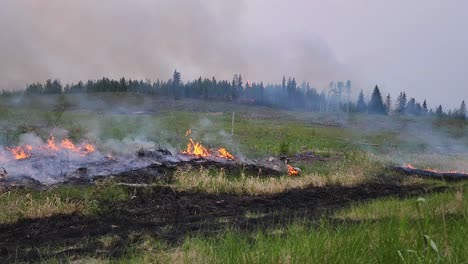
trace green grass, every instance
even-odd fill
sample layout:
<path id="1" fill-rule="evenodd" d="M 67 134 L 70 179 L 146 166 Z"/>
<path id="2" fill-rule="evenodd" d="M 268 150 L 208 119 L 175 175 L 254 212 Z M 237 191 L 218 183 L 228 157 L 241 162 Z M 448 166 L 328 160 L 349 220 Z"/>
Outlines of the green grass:
<path id="1" fill-rule="evenodd" d="M 106 103 L 95 111 L 68 111 L 62 114 L 53 110 L 53 105 L 42 98 L 29 98 L 30 107 L 23 109 L 0 102 L 0 117 L 2 121 L 0 145 L 17 144 L 22 133 L 34 132 L 45 140 L 56 126 L 65 129 L 73 140 L 92 140 L 104 153 L 107 140 L 144 139 L 176 151 L 183 149 L 188 139 L 184 133 L 192 128 L 192 138 L 210 147 L 225 147 L 235 155 L 254 159 L 280 155 L 291 155 L 308 149 L 329 160 L 296 163 L 303 171 L 300 177 L 281 177 L 261 178 L 250 175 L 228 175 L 214 170 L 178 171 L 170 185 L 176 191 L 194 191 L 208 193 L 246 195 L 267 195 L 309 186 L 354 185 L 373 180 L 401 179 L 402 175 L 395 175 L 387 171 L 386 166 L 410 162 L 422 167 L 430 166 L 446 169 L 467 168 L 466 153 L 459 153 L 449 156 L 433 150 L 430 142 L 421 137 L 421 130 L 441 133 L 449 143 L 455 140 L 460 148 L 468 145 L 467 126 L 464 122 L 439 120 L 429 117 L 409 117 L 354 115 L 347 116 L 323 113 L 298 113 L 265 108 L 190 100 L 170 101 L 148 99 L 140 95 L 98 94 L 80 99 Z M 144 234 L 134 234 L 135 238 L 124 238 L 114 235 L 100 237 L 99 243 L 102 254 L 79 256 L 74 255 L 64 260 L 103 263 L 166 263 L 170 262 L 209 263 L 318 263 L 467 263 L 466 238 L 468 234 L 468 204 L 465 185 L 448 185 L 448 192 L 424 194 L 425 202 L 416 202 L 417 198 L 398 198 L 392 197 L 354 204 L 325 216 L 320 220 L 312 222 L 297 218 L 289 225 L 266 229 L 260 228 L 246 232 L 233 227 L 218 233 L 204 236 L 193 234 L 178 244 L 166 244 L 157 238 Z M 63 186 L 47 190 L 17 190 L 0 194 L 0 224 L 13 223 L 21 219 L 46 217 L 57 214 L 107 215 L 114 202 L 132 199 L 132 190 L 117 185 L 110 180 L 91 186 Z M 141 104 L 150 105 L 155 114 L 134 115 L 130 113 L 106 112 L 106 107 L 137 106 Z M 124 255 L 116 259 L 110 256 L 115 244 L 124 243 Z M 236 113 L 234 135 L 230 135 L 232 111 Z M 65 248 L 45 248 L 40 250 L 50 253 L 59 252 Z M 77 104 L 78 97 L 70 95 L 65 100 Z M 43 259 L 43 262 L 61 263 L 64 259 Z M 431 186 L 442 184 L 424 180 L 416 180 Z M 73 247 L 79 248 L 90 242 L 85 239 Z"/>
<path id="2" fill-rule="evenodd" d="M 380 199 L 366 203 L 357 204 L 315 222 L 298 219 L 293 223 L 283 227 L 264 229 L 248 232 L 233 228 L 214 236 L 206 236 L 194 235 L 186 238 L 184 242 L 176 247 L 168 245 L 151 236 L 144 235 L 128 244 L 124 255 L 115 260 L 104 256 L 87 256 L 84 261 L 94 261 L 98 263 L 165 263 L 353 263 L 466 263 L 468 256 L 465 243 L 468 232 L 467 197 L 463 190 L 463 186 L 451 186 L 448 192 L 425 195 L 425 199 L 411 198 L 402 199 L 390 198 Z M 105 236 L 100 241 L 111 248 L 113 243 L 119 242 L 121 238 Z M 443 207 L 447 211 L 440 211 Z"/>
<path id="3" fill-rule="evenodd" d="M 298 221 L 284 228 L 261 230 L 252 233 L 239 231 L 234 229 L 212 238 L 194 237 L 187 239 L 180 248 L 177 256 L 188 262 L 199 263 L 325 263 L 465 263 L 468 258 L 465 242 L 468 235 L 468 198 L 463 192 L 461 185 L 453 191 L 428 195 L 424 200 L 414 198 L 408 199 L 384 198 L 369 203 L 357 204 L 336 214 L 338 218 L 327 219 L 314 223 Z M 137 253 L 128 257 L 130 261 L 152 260 L 151 257 L 160 258 L 165 257 L 169 259 L 173 254 L 167 250 L 155 255 Z"/>

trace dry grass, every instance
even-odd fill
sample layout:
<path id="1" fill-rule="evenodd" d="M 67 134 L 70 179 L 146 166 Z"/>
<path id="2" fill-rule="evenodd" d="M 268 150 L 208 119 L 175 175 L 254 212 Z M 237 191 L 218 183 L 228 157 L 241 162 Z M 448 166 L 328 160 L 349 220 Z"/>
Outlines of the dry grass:
<path id="1" fill-rule="evenodd" d="M 12 192 L 7 192 L 0 195 L 0 223 L 11 223 L 16 221 L 21 218 L 38 218 L 47 217 L 57 213 L 70 214 L 78 211 L 82 211 L 85 207 L 83 203 L 60 197 L 58 194 L 53 194 L 43 197 L 35 197 L 31 192 L 24 195 Z"/>
<path id="2" fill-rule="evenodd" d="M 334 185 L 351 186 L 360 184 L 370 179 L 369 174 L 368 167 L 351 165 L 349 166 L 342 166 L 338 170 L 326 175 L 322 175 L 315 173 L 303 174 L 299 176 L 261 177 L 255 177 L 247 176 L 243 174 L 236 178 L 226 176 L 224 172 L 220 171 L 217 175 L 210 175 L 210 171 L 206 169 L 200 169 L 199 171 L 181 170 L 177 171 L 174 175 L 175 182 L 174 187 L 179 190 L 188 190 L 212 193 L 226 193 L 242 195 L 265 195 L 279 193 L 291 189 L 299 189 L 313 186 L 320 187 Z"/>

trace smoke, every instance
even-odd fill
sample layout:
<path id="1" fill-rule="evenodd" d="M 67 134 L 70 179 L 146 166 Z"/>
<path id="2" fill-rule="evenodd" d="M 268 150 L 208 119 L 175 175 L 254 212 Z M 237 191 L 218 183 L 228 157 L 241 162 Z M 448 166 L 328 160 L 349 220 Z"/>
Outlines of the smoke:
<path id="1" fill-rule="evenodd" d="M 228 79 L 235 73 L 241 73 L 248 78 L 270 82 L 278 82 L 283 75 L 294 75 L 300 80 L 309 80 L 318 86 L 334 79 L 352 79 L 349 72 L 337 61 L 325 42 L 313 36 L 293 32 L 275 35 L 251 30 L 249 24 L 256 21 L 245 21 L 246 1 L 227 1 L 205 0 L 182 1 L 164 0 L 155 1 L 145 0 L 128 1 L 124 0 L 82 0 L 78 1 L 64 0 L 37 1 L 33 0 L 5 0 L 0 3 L 0 29 L 2 33 L 0 47 L 0 89 L 22 89 L 26 84 L 51 78 L 58 78 L 65 82 L 74 82 L 106 76 L 112 78 L 126 77 L 142 79 L 169 78 L 174 68 L 178 69 L 186 80 L 200 75 Z"/>

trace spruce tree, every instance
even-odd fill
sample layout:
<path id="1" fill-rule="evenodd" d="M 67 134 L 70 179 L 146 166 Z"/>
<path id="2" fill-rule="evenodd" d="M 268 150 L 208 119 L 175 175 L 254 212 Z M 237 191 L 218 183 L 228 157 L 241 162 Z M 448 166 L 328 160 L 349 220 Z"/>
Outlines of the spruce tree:
<path id="1" fill-rule="evenodd" d="M 372 94 L 371 99 L 368 106 L 368 112 L 371 114 L 386 114 L 386 110 L 384 105 L 380 91 L 377 85 L 376 85 Z"/>
<path id="2" fill-rule="evenodd" d="M 458 113 L 459 111 L 459 115 L 460 119 L 465 120 L 467 117 L 467 109 L 464 99 L 461 104 Z"/>
<path id="3" fill-rule="evenodd" d="M 390 114 L 391 110 L 391 97 L 389 93 L 386 98 L 386 102 L 385 105 L 387 114 Z"/>
<path id="4" fill-rule="evenodd" d="M 357 108 L 357 111 L 362 113 L 367 111 L 367 105 L 365 101 L 364 95 L 362 90 L 361 90 L 359 95 L 356 108 Z"/>
<path id="5" fill-rule="evenodd" d="M 435 112 L 438 117 L 443 117 L 444 115 L 443 109 L 441 105 L 440 104 L 438 108 L 437 106 L 436 112 Z"/>
<path id="6" fill-rule="evenodd" d="M 406 94 L 404 92 L 400 92 L 400 94 L 397 99 L 396 106 L 396 113 L 400 114 L 401 115 L 405 114 L 406 110 L 407 102 Z"/>
<path id="7" fill-rule="evenodd" d="M 425 115 L 426 114 L 428 113 L 428 109 L 426 99 L 425 99 L 422 106 L 422 109 Z"/>

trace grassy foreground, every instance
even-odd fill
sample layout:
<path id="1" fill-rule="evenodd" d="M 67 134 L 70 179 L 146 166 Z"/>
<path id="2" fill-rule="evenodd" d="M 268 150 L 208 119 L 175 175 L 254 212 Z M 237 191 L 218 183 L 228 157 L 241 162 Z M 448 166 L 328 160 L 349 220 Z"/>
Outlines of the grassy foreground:
<path id="1" fill-rule="evenodd" d="M 150 187 L 136 188 L 121 186 L 115 180 L 103 181 L 91 186 L 60 186 L 44 190 L 13 190 L 0 193 L 0 229 L 6 233 L 23 228 L 39 229 L 50 221 L 59 228 L 76 218 L 101 225 L 111 231 L 78 234 L 76 239 L 30 243 L 19 236 L 16 252 L 5 255 L 0 241 L 1 262 L 84 263 L 360 263 L 466 263 L 468 258 L 466 239 L 468 235 L 468 199 L 466 193 L 467 183 L 443 183 L 399 175 L 388 170 L 388 166 L 406 161 L 427 166 L 435 164 L 441 169 L 452 166 L 464 167 L 467 153 L 454 153 L 451 157 L 433 150 L 429 143 L 416 136 L 421 128 L 428 126 L 442 134 L 448 125 L 456 128 L 446 135 L 457 142 L 466 141 L 466 124 L 442 124 L 437 120 L 413 120 L 406 118 L 355 116 L 344 117 L 322 114 L 279 112 L 268 109 L 233 105 L 236 116 L 234 137 L 230 135 L 231 112 L 218 105 L 192 102 L 175 102 L 173 108 L 151 101 L 150 112 L 139 116 L 129 113 L 94 113 L 78 110 L 65 112 L 58 118 L 57 113 L 40 107 L 30 115 L 25 109 L 0 108 L 0 116 L 12 125 L 8 127 L 8 137 L 3 133 L 2 143 L 19 142 L 22 133 L 33 132 L 46 137 L 48 131 L 42 124 L 65 128 L 73 139 L 90 138 L 103 148 L 111 140 L 126 142 L 132 139 L 144 139 L 175 150 L 183 148 L 187 139 L 184 134 L 189 127 L 194 130 L 193 137 L 209 146 L 225 146 L 237 156 L 242 155 L 251 158 L 285 155 L 311 150 L 326 160 L 296 163 L 303 171 L 302 176 L 262 178 L 251 175 L 226 175 L 222 171 L 202 170 L 197 171 L 181 170 L 175 173 L 170 182 L 154 182 Z M 195 231 L 176 236 L 179 223 L 168 218 L 166 223 L 151 223 L 150 227 L 133 227 L 103 226 L 115 218 L 149 214 L 159 206 L 163 208 L 155 217 L 165 210 L 166 203 L 187 204 L 189 219 L 196 217 L 211 200 L 215 206 L 203 219 L 181 225 Z M 259 211 L 257 204 L 279 200 L 287 206 L 317 193 L 317 208 L 298 207 L 268 210 L 268 204 Z M 388 186 L 395 186 L 394 193 L 371 194 L 368 183 L 384 183 Z M 241 215 L 234 216 L 216 212 L 229 206 L 244 208 Z M 154 200 L 165 189 L 174 194 L 175 200 Z M 184 103 L 190 103 L 193 111 L 183 111 Z M 208 223 L 217 228 L 207 229 L 197 227 Z M 402 126 L 410 126 L 403 135 L 398 133 Z M 417 192 L 403 191 L 415 187 Z M 335 188 L 344 192 L 326 191 Z M 236 201 L 224 206 L 230 200 Z"/>
<path id="2" fill-rule="evenodd" d="M 49 263 L 80 260 L 85 263 L 165 263 L 170 262 L 199 263 L 299 263 L 310 262 L 345 263 L 464 263 L 468 257 L 465 243 L 468 232 L 468 199 L 464 190 L 468 184 L 450 186 L 446 192 L 424 195 L 420 198 L 383 198 L 368 202 L 360 202 L 328 214 L 317 221 L 311 221 L 300 217 L 287 224 L 265 229 L 260 225 L 256 231 L 248 231 L 232 226 L 219 233 L 207 236 L 194 234 L 188 236 L 180 243 L 172 244 L 155 236 L 137 232 L 130 238 L 116 234 L 102 236 L 97 238 L 96 251 L 79 256 L 73 253 L 73 248 L 86 248 L 87 244 L 95 242 L 84 237 L 81 242 L 71 247 L 65 243 L 61 246 L 34 248 L 44 257 L 36 260 Z M 20 218 L 43 218 L 57 213 L 64 214 L 75 213 L 95 215 L 108 214 L 112 204 L 119 200 L 131 199 L 133 191 L 111 184 L 105 187 L 67 188 L 63 187 L 42 193 L 28 192 L 3 193 L 1 223 L 13 222 Z M 249 218 L 262 217 L 250 213 Z M 22 255 L 16 260 L 21 261 Z M 278 223 L 284 220 L 279 218 Z"/>

